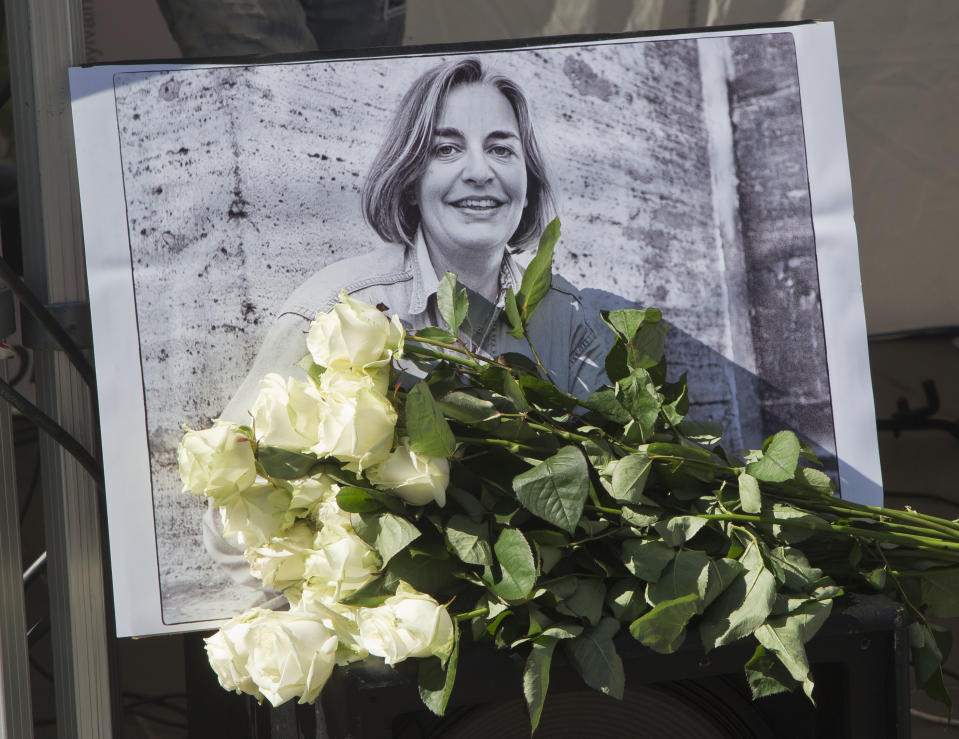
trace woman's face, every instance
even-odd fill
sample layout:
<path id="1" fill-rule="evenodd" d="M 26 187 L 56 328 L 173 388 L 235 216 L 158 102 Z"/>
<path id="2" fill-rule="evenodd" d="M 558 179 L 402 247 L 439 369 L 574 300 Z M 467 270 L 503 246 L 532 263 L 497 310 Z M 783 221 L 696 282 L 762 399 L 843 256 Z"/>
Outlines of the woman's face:
<path id="1" fill-rule="evenodd" d="M 450 251 L 503 249 L 518 226 L 526 203 L 527 179 L 526 163 L 516 116 L 507 98 L 494 86 L 487 84 L 458 85 L 449 92 L 437 123 L 426 170 L 416 187 L 416 197 L 421 216 L 421 224 L 427 243 L 433 248 Z"/>

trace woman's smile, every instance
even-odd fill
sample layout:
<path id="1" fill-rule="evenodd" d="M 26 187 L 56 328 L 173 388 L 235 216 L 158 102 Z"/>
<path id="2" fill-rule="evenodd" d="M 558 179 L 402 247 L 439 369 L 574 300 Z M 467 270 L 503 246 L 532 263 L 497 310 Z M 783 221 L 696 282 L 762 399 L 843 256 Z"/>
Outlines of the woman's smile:
<path id="1" fill-rule="evenodd" d="M 433 250 L 454 252 L 464 250 L 503 250 L 519 225 L 526 202 L 527 175 L 525 158 L 516 117 L 510 102 L 498 89 L 488 84 L 469 84 L 455 87 L 448 95 L 437 122 L 427 167 L 416 188 L 416 199 L 421 213 L 421 226 L 427 243 Z"/>
<path id="2" fill-rule="evenodd" d="M 494 198 L 479 198 L 471 197 L 452 202 L 455 207 L 467 209 L 488 210 L 501 206 L 503 202 Z"/>

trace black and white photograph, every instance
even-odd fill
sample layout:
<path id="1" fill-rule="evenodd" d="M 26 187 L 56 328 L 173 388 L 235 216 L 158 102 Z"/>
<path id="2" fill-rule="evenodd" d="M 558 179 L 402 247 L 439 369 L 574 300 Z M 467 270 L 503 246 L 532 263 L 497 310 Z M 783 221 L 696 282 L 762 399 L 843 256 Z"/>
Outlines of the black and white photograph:
<path id="1" fill-rule="evenodd" d="M 829 28 L 807 26 L 549 44 L 510 49 L 454 48 L 394 56 L 237 65 L 158 65 L 72 70 L 77 140 L 90 142 L 78 160 L 99 379 L 101 391 L 110 532 L 114 563 L 118 633 L 139 634 L 207 628 L 273 596 L 262 590 L 202 497 L 182 492 L 176 449 L 185 427 L 204 428 L 218 417 L 244 424 L 266 374 L 297 376 L 310 320 L 345 294 L 381 307 L 411 329 L 438 324 L 436 286 L 448 271 L 469 291 L 470 309 L 460 333 L 472 351 L 491 357 L 507 352 L 530 353 L 525 341 L 511 337 L 502 314 L 505 292 L 519 284 L 545 225 L 558 217 L 562 233 L 554 251 L 552 287 L 529 328 L 557 385 L 582 398 L 607 383 L 603 360 L 614 339 L 599 311 L 631 307 L 657 307 L 671 327 L 667 342 L 671 377 L 688 373 L 692 419 L 721 422 L 728 450 L 754 449 L 779 428 L 793 429 L 814 450 L 847 498 L 869 503 L 881 497 L 876 452 L 855 430 L 871 423 L 871 399 L 837 390 L 847 367 L 863 360 L 864 332 L 848 172 L 818 191 L 819 168 L 846 167 L 838 81 L 819 45 L 835 53 Z"/>

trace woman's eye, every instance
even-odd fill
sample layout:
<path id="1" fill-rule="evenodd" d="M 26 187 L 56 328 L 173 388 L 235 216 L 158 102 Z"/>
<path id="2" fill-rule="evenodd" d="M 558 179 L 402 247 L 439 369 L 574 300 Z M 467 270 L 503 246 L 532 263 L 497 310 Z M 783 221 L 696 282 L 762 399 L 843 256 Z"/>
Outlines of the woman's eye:
<path id="1" fill-rule="evenodd" d="M 454 155 L 458 149 L 452 144 L 444 143 L 442 144 L 438 144 L 434 149 L 434 155 L 440 157 L 448 157 Z"/>
<path id="2" fill-rule="evenodd" d="M 491 147 L 489 151 L 493 155 L 498 157 L 505 158 L 512 156 L 514 152 L 510 147 L 502 145 L 496 145 Z"/>

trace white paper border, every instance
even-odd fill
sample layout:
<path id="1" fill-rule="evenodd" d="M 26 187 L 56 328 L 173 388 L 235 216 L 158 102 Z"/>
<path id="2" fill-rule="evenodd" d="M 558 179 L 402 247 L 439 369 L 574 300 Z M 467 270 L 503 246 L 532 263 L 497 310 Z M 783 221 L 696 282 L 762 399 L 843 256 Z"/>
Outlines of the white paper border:
<path id="1" fill-rule="evenodd" d="M 165 625 L 162 621 L 145 410 L 114 88 L 114 75 L 126 72 L 170 71 L 187 68 L 244 65 L 239 63 L 194 65 L 173 63 L 72 68 L 69 73 L 77 151 L 94 344 L 97 352 L 96 372 L 101 401 L 101 424 L 117 634 L 122 637 L 212 629 L 225 622 L 216 620 Z M 784 33 L 792 34 L 795 42 L 805 136 L 810 198 L 815 235 L 837 453 L 843 497 L 862 503 L 882 505 L 882 489 L 848 161 L 833 23 L 817 23 L 792 26 L 696 32 L 590 42 L 582 41 L 490 50 L 499 52 L 547 48 Z M 453 51 L 410 52 L 395 57 L 450 55 Z M 484 53 L 479 48 L 462 53 Z"/>

